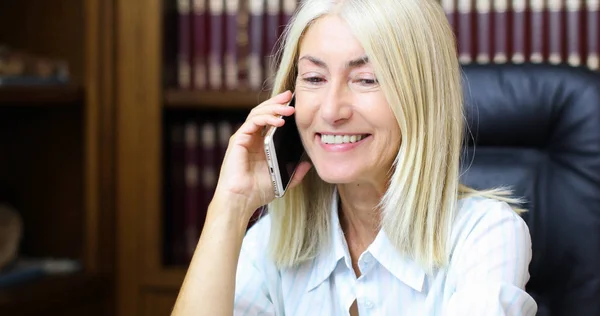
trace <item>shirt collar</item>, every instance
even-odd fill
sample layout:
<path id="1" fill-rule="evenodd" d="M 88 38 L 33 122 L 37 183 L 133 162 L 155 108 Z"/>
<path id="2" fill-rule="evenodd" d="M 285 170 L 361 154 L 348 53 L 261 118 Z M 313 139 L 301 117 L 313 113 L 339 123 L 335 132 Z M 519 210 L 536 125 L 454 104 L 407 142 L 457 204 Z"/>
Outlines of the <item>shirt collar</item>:
<path id="1" fill-rule="evenodd" d="M 339 222 L 338 211 L 338 194 L 336 188 L 333 193 L 330 214 L 331 212 L 331 239 L 330 250 L 322 250 L 313 262 L 312 272 L 308 287 L 308 291 L 312 290 L 330 277 L 341 259 L 343 259 L 348 269 L 352 269 L 352 265 L 348 248 L 344 235 Z M 400 254 L 388 238 L 383 230 L 380 230 L 374 241 L 367 249 L 376 260 L 393 275 L 401 281 L 417 291 L 422 291 L 425 278 L 425 272 L 418 264 L 411 259 Z"/>
<path id="2" fill-rule="evenodd" d="M 425 277 L 425 272 L 422 267 L 410 258 L 401 254 L 391 242 L 383 230 L 380 230 L 375 240 L 367 249 L 379 263 L 398 279 L 420 293 L 423 289 Z"/>

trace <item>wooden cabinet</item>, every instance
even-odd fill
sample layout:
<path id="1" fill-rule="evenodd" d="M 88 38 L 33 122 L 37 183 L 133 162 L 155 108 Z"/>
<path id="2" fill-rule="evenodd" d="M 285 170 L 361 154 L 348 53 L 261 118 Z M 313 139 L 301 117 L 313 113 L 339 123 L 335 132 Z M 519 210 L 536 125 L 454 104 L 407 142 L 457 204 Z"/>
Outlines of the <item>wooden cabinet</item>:
<path id="1" fill-rule="evenodd" d="M 24 0 L 20 1 L 0 1 L 0 44 L 36 55 L 65 61 L 69 65 L 70 81 L 65 84 L 40 85 L 36 84 L 0 85 L 0 203 L 10 204 L 20 215 L 23 221 L 23 233 L 19 251 L 22 256 L 38 258 L 63 258 L 77 261 L 81 267 L 79 272 L 35 279 L 0 289 L 0 315 L 114 315 L 115 258 L 114 253 L 114 220 L 113 125 L 112 81 L 112 42 L 111 3 L 99 0 Z"/>

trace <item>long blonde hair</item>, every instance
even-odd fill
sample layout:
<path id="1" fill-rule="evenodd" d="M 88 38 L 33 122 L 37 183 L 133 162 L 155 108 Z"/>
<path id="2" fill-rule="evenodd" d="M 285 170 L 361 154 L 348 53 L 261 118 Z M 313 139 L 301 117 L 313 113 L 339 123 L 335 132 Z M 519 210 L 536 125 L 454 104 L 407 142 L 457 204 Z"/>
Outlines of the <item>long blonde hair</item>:
<path id="1" fill-rule="evenodd" d="M 503 188 L 480 191 L 459 184 L 459 162 L 462 150 L 464 124 L 462 83 L 454 36 L 441 7 L 435 0 L 306 0 L 301 2 L 284 33 L 283 41 L 277 57 L 279 64 L 273 86 L 272 95 L 295 88 L 299 46 L 302 36 L 315 20 L 326 15 L 337 15 L 345 21 L 365 50 L 401 130 L 402 140 L 390 176 L 388 188 L 379 205 L 382 213 L 381 228 L 399 251 L 415 260 L 428 272 L 447 263 L 449 256 L 447 243 L 459 199 L 475 195 L 493 198 L 517 205 L 521 200 L 509 197 L 511 192 Z M 278 268 L 290 267 L 313 258 L 331 243 L 331 200 L 335 186 L 321 180 L 313 167 L 300 185 L 288 191 L 283 198 L 274 200 L 268 207 L 271 219 L 270 252 Z"/>

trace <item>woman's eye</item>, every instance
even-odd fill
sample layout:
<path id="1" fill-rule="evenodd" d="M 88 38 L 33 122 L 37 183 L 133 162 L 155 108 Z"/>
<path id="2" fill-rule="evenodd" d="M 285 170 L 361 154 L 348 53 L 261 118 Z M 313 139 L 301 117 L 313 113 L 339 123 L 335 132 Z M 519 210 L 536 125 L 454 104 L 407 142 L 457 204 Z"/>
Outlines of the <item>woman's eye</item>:
<path id="1" fill-rule="evenodd" d="M 363 84 L 368 85 L 372 85 L 377 84 L 377 80 L 375 79 L 360 79 L 360 82 Z"/>
<path id="2" fill-rule="evenodd" d="M 317 77 L 307 77 L 302 79 L 308 83 L 315 84 L 320 83 L 324 81 L 323 78 Z"/>
<path id="3" fill-rule="evenodd" d="M 362 86 L 369 87 L 373 87 L 378 85 L 378 80 L 376 79 L 368 78 L 365 78 L 361 79 L 357 79 L 356 82 Z"/>

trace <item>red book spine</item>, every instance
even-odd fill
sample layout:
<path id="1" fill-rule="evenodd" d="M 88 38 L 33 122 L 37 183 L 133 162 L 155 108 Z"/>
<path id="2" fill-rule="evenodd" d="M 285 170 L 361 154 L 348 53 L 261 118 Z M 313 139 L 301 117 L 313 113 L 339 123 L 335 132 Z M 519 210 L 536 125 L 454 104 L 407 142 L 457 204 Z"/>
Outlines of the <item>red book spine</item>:
<path id="1" fill-rule="evenodd" d="M 530 30 L 531 38 L 530 42 L 531 48 L 530 61 L 536 63 L 540 63 L 544 61 L 543 53 L 544 49 L 543 45 L 544 41 L 544 0 L 531 0 L 531 19 Z"/>
<path id="2" fill-rule="evenodd" d="M 490 25 L 491 23 L 490 19 L 491 1 L 489 0 L 477 0 L 476 4 L 477 18 L 477 63 L 489 63 L 491 59 L 491 43 L 490 38 L 492 34 Z"/>
<path id="3" fill-rule="evenodd" d="M 228 89 L 232 90 L 238 88 L 238 47 L 237 43 L 238 21 L 238 12 L 240 0 L 226 0 L 226 34 L 225 39 L 226 43 L 225 56 L 225 84 Z"/>
<path id="4" fill-rule="evenodd" d="M 581 10 L 582 4 L 581 0 L 567 0 L 566 6 L 567 16 L 567 53 L 568 55 L 567 59 L 569 64 L 573 66 L 580 66 L 582 62 L 581 35 L 581 23 L 582 19 Z"/>
<path id="5" fill-rule="evenodd" d="M 525 62 L 526 50 L 526 33 L 526 4 L 525 0 L 513 0 L 512 8 L 513 14 L 513 30 L 512 34 L 513 40 L 512 59 L 511 57 L 513 63 L 521 63 Z"/>
<path id="6" fill-rule="evenodd" d="M 473 46 L 472 39 L 473 34 L 472 19 L 472 4 L 471 0 L 458 0 L 458 37 L 459 59 L 460 63 L 465 64 L 471 63 L 473 58 L 472 57 Z"/>
<path id="7" fill-rule="evenodd" d="M 508 56 L 507 30 L 508 24 L 507 14 L 508 4 L 507 0 L 494 0 L 494 27 L 495 31 L 494 42 L 494 57 L 493 59 L 495 63 L 503 63 L 507 62 Z"/>
<path id="8" fill-rule="evenodd" d="M 564 22 L 563 14 L 564 13 L 562 0 L 548 0 L 548 10 L 549 12 L 548 17 L 549 29 L 547 38 L 549 43 L 549 63 L 556 64 L 562 63 L 564 59 L 562 51 L 565 46 L 565 42 L 563 38 Z"/>
<path id="9" fill-rule="evenodd" d="M 209 65 L 209 84 L 212 89 L 221 89 L 223 85 L 223 71 L 224 41 L 224 0 L 209 0 L 210 24 L 210 42 Z"/>
<path id="10" fill-rule="evenodd" d="M 191 88 L 192 82 L 192 61 L 191 38 L 191 0 L 177 0 L 178 21 L 178 31 L 179 39 L 177 59 L 178 61 L 178 84 L 180 88 L 185 89 Z"/>
<path id="11" fill-rule="evenodd" d="M 600 0 L 586 0 L 587 14 L 587 65 L 590 69 L 595 70 L 600 70 L 600 30 L 599 32 L 600 24 Z"/>
<path id="12" fill-rule="evenodd" d="M 263 65 L 262 61 L 263 55 L 263 28 L 262 24 L 264 12 L 264 4 L 263 0 L 248 0 L 249 2 L 250 21 L 249 52 L 249 57 L 248 72 L 250 88 L 253 90 L 259 90 L 262 88 L 263 74 Z"/>
<path id="13" fill-rule="evenodd" d="M 207 60 L 206 56 L 208 52 L 206 28 L 206 0 L 193 0 L 193 32 L 194 54 L 194 66 L 193 70 L 194 84 L 195 89 L 203 90 L 207 88 Z"/>
<path id="14" fill-rule="evenodd" d="M 196 122 L 188 122 L 185 127 L 185 187 L 185 228 L 186 250 L 186 260 L 189 261 L 192 257 L 196 247 L 199 236 L 199 232 L 197 226 L 199 208 L 197 203 L 199 190 L 198 182 L 199 164 L 198 153 L 199 149 L 198 134 L 198 128 Z"/>

